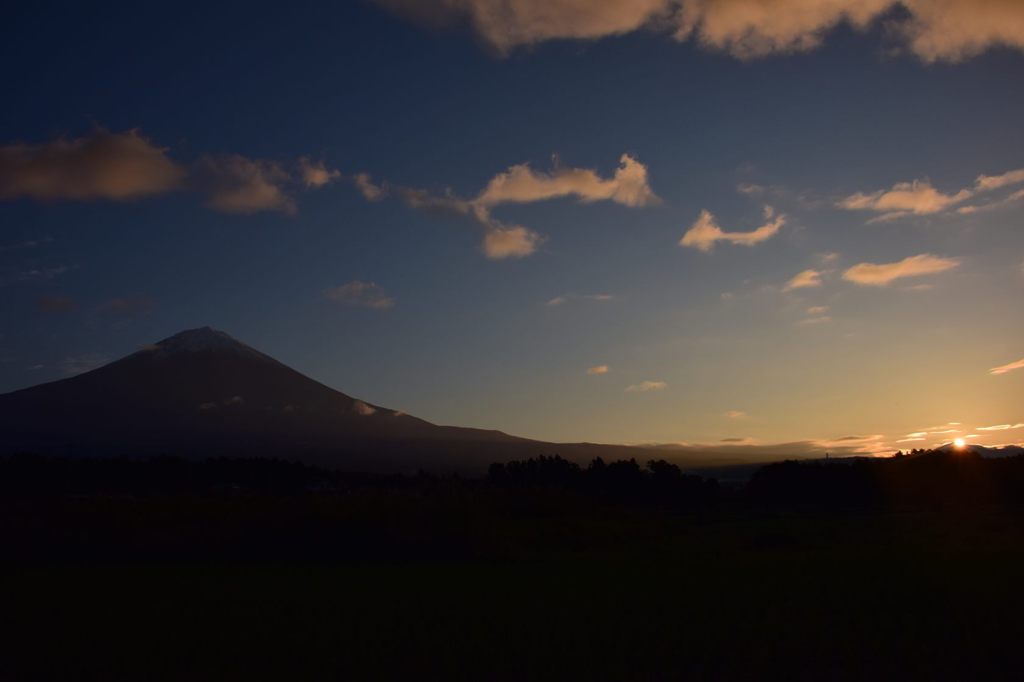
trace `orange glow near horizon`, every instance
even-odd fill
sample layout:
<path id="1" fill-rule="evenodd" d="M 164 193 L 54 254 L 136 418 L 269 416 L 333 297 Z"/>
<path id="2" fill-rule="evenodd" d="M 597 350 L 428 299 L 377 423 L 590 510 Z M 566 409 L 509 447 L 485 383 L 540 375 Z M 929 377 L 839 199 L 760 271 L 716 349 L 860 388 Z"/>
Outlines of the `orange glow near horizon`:
<path id="1" fill-rule="evenodd" d="M 953 442 L 955 447 L 958 449 L 962 449 L 966 446 L 966 442 L 964 438 L 955 438 Z"/>

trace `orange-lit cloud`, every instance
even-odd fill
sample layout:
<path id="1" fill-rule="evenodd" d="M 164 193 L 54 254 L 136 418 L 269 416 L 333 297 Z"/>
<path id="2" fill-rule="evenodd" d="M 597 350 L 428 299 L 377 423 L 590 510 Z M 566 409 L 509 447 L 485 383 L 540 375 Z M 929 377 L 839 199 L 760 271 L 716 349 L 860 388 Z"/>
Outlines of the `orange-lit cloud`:
<path id="1" fill-rule="evenodd" d="M 693 40 L 707 49 L 724 52 L 741 59 L 808 51 L 820 47 L 829 31 L 842 23 L 859 30 L 884 22 L 891 40 L 925 61 L 960 61 L 994 46 L 1024 49 L 1024 4 L 1015 0 L 600 0 L 375 0 L 379 5 L 417 22 L 437 27 L 467 24 L 486 43 L 502 55 L 516 48 L 556 39 L 597 39 L 645 29 L 670 34 L 677 40 Z"/>
<path id="2" fill-rule="evenodd" d="M 492 209 L 507 203 L 528 203 L 573 196 L 586 203 L 605 200 L 632 207 L 650 206 L 661 202 L 648 185 L 646 166 L 629 155 L 623 155 L 612 179 L 602 179 L 594 170 L 556 166 L 551 172 L 538 172 L 526 164 L 515 165 L 493 177 L 474 199 L 461 198 L 449 189 L 439 195 L 420 188 L 399 187 L 395 190 L 400 199 L 409 207 L 438 215 L 462 218 L 484 229 L 483 252 L 490 259 L 521 258 L 532 254 L 547 238 L 524 226 L 506 224 L 493 216 Z M 382 199 L 390 190 L 386 184 L 374 185 L 364 173 L 354 177 L 357 187 L 369 201 Z"/>
<path id="3" fill-rule="evenodd" d="M 327 185 L 341 177 L 340 171 L 333 169 L 328 169 L 323 161 L 315 162 L 311 161 L 308 157 L 303 157 L 299 159 L 299 170 L 301 179 L 306 188 L 311 189 L 319 188 Z"/>
<path id="4" fill-rule="evenodd" d="M 395 304 L 395 300 L 391 297 L 376 283 L 355 280 L 346 284 L 333 288 L 324 291 L 324 295 L 328 300 L 347 305 L 382 310 L 392 308 Z"/>
<path id="5" fill-rule="evenodd" d="M 662 381 L 652 381 L 649 380 L 628 386 L 624 391 L 628 393 L 635 393 L 667 390 L 668 384 Z"/>
<path id="6" fill-rule="evenodd" d="M 820 287 L 822 283 L 821 277 L 823 273 L 820 271 L 812 269 L 808 269 L 799 273 L 795 276 L 784 286 L 783 291 L 786 292 L 803 288 Z"/>
<path id="7" fill-rule="evenodd" d="M 1014 424 L 1002 424 L 984 427 L 976 427 L 976 430 L 983 431 L 1002 431 L 1019 429 L 1024 428 L 1024 423 L 1018 423 Z"/>
<path id="8" fill-rule="evenodd" d="M 726 412 L 725 411 L 724 416 L 730 419 L 744 419 L 748 418 L 748 414 L 746 412 L 739 410 L 730 410 Z"/>
<path id="9" fill-rule="evenodd" d="M 898 183 L 888 190 L 880 190 L 869 193 L 857 193 L 839 200 L 836 205 L 847 210 L 874 211 L 880 214 L 868 223 L 887 222 L 914 215 L 931 215 L 944 212 L 957 207 L 957 212 L 963 214 L 992 209 L 1024 198 L 1024 190 L 999 200 L 979 205 L 961 205 L 979 195 L 1024 182 L 1024 169 L 1017 169 L 995 176 L 979 175 L 972 186 L 953 193 L 944 193 L 934 188 L 928 180 L 916 180 Z"/>
<path id="10" fill-rule="evenodd" d="M 59 138 L 44 144 L 16 144 L 0 147 L 0 199 L 28 198 L 38 200 L 99 200 L 126 201 L 169 192 L 182 187 L 187 171 L 168 157 L 165 149 L 156 146 L 134 129 L 120 134 L 98 130 L 89 135 L 74 139 Z"/>
<path id="11" fill-rule="evenodd" d="M 589 375 L 602 375 L 607 374 L 610 370 L 609 365 L 598 365 L 589 368 L 585 371 Z"/>
<path id="12" fill-rule="evenodd" d="M 285 187 L 290 180 L 290 175 L 276 163 L 250 159 L 239 155 L 203 156 L 196 165 L 196 186 L 209 195 L 207 205 L 215 210 L 227 213 L 250 214 L 265 211 L 279 211 L 293 214 L 296 209 L 295 203 L 287 193 Z"/>
<path id="13" fill-rule="evenodd" d="M 374 202 L 384 199 L 388 194 L 388 188 L 386 184 L 375 184 L 372 180 L 370 175 L 366 173 L 359 173 L 353 176 L 353 181 L 364 198 L 369 201 Z"/>
<path id="14" fill-rule="evenodd" d="M 1023 359 L 990 369 L 989 372 L 992 375 L 1001 375 L 1015 370 L 1024 369 L 1024 359 Z"/>
<path id="15" fill-rule="evenodd" d="M 484 235 L 483 249 L 486 256 L 491 259 L 521 258 L 532 254 L 544 240 L 543 236 L 527 228 L 520 226 L 505 227 L 501 226 L 491 226 Z"/>
<path id="16" fill-rule="evenodd" d="M 920 254 L 897 262 L 880 264 L 864 263 L 857 264 L 844 272 L 842 276 L 845 280 L 861 285 L 870 286 L 886 286 L 899 279 L 940 273 L 958 267 L 959 261 L 955 259 L 938 257 L 928 254 Z"/>
<path id="17" fill-rule="evenodd" d="M 721 229 L 716 222 L 713 214 L 703 209 L 698 219 L 683 236 L 679 242 L 680 246 L 695 248 L 704 252 L 709 252 L 713 250 L 716 243 L 720 241 L 747 246 L 752 246 L 767 240 L 776 235 L 787 220 L 784 215 L 774 216 L 774 212 L 770 207 L 766 207 L 765 212 L 767 222 L 753 231 L 745 232 L 727 232 Z"/>
<path id="18" fill-rule="evenodd" d="M 620 158 L 620 165 L 611 179 L 602 179 L 594 170 L 588 169 L 555 167 L 551 172 L 538 172 L 526 164 L 515 165 L 494 177 L 474 201 L 479 205 L 490 206 L 506 203 L 528 203 L 568 196 L 574 196 L 585 202 L 608 200 L 632 207 L 640 207 L 654 205 L 660 202 L 649 186 L 647 168 L 627 153 Z"/>

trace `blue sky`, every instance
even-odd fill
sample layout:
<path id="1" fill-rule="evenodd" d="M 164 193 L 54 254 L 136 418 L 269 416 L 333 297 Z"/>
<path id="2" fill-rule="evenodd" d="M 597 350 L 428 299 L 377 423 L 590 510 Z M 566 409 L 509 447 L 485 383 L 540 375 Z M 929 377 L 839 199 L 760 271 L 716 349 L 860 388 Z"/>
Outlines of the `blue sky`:
<path id="1" fill-rule="evenodd" d="M 1024 27 L 1020 4 L 995 2 L 959 21 L 965 2 L 942 0 L 948 14 L 935 18 L 917 3 L 879 2 L 875 16 L 837 15 L 805 27 L 812 0 L 792 0 L 743 24 L 763 0 L 609 2 L 606 16 L 579 16 L 572 2 L 553 0 L 539 16 L 534 3 L 470 0 L 429 2 L 440 25 L 426 26 L 399 0 L 316 6 L 197 5 L 166 11 L 42 4 L 18 8 L 0 30 L 6 99 L 0 123 L 0 392 L 61 378 L 192 326 L 213 325 L 348 394 L 444 423 L 490 427 L 541 439 L 621 442 L 768 443 L 860 437 L 870 450 L 930 444 L 954 429 L 988 444 L 1024 440 L 1024 429 L 977 430 L 1023 422 L 1024 370 L 989 371 L 1024 358 L 1024 203 L 1015 171 L 1024 167 Z M 726 234 L 717 241 L 679 242 L 701 219 Z M 495 178 L 518 183 L 511 195 L 485 192 Z M 677 35 L 696 6 L 705 12 L 689 35 Z M 635 174 L 615 180 L 624 154 Z M 734 236 L 771 225 L 764 238 Z M 507 249 L 487 251 L 496 233 Z"/>

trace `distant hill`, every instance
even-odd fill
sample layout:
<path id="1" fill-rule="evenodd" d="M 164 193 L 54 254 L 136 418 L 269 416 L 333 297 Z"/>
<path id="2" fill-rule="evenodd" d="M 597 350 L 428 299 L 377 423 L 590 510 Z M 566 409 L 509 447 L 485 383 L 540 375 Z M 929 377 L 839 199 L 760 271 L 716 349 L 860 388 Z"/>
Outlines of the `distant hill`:
<path id="1" fill-rule="evenodd" d="M 388 472 L 406 472 L 418 469 L 482 472 L 490 462 L 555 453 L 581 461 L 600 456 L 607 459 L 636 457 L 645 462 L 650 451 L 626 446 L 579 444 L 554 444 L 514 437 L 499 431 L 436 425 L 410 415 L 353 398 L 309 378 L 220 331 L 205 327 L 180 333 L 105 366 L 74 377 L 0 395 L 0 454 L 27 452 L 66 456 L 143 456 L 163 454 L 191 457 L 216 456 L 257 456 L 286 458 L 329 467 Z"/>

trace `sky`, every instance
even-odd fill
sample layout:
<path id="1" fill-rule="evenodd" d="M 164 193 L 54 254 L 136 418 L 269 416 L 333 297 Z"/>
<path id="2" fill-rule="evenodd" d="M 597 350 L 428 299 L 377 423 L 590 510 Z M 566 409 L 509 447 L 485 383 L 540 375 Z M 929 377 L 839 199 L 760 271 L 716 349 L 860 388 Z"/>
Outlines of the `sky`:
<path id="1" fill-rule="evenodd" d="M 1024 5 L 1016 0 L 430 0 L 365 0 L 330 4 L 176 3 L 173 8 L 21 2 L 0 25 L 4 101 L 0 119 L 0 393 L 72 376 L 187 328 L 211 325 L 343 392 L 439 423 L 481 427 L 552 441 L 700 444 L 709 448 L 756 448 L 787 442 L 865 454 L 936 445 L 957 436 L 988 445 L 1024 442 Z"/>

